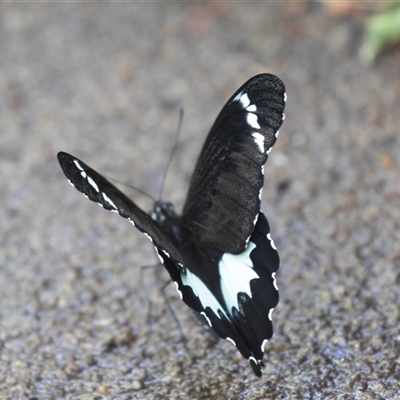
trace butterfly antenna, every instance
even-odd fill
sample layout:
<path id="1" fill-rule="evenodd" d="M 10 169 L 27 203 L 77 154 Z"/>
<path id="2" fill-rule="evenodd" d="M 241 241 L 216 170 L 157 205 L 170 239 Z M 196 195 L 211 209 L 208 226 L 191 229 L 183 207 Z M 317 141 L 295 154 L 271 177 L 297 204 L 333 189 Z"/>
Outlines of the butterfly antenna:
<path id="1" fill-rule="evenodd" d="M 161 201 L 162 194 L 164 189 L 166 178 L 170 167 L 176 151 L 179 140 L 180 133 L 183 120 L 183 116 L 184 114 L 182 106 L 179 111 L 179 118 L 178 125 L 173 148 L 170 154 L 170 157 L 167 165 L 165 171 L 160 189 L 159 194 L 159 200 Z"/>
<path id="2" fill-rule="evenodd" d="M 150 199 L 154 202 L 156 202 L 156 199 L 152 196 L 143 190 L 137 187 L 130 184 L 105 175 L 104 175 L 107 179 L 119 184 L 120 185 L 124 185 L 122 186 L 128 187 L 140 193 L 146 197 Z"/>

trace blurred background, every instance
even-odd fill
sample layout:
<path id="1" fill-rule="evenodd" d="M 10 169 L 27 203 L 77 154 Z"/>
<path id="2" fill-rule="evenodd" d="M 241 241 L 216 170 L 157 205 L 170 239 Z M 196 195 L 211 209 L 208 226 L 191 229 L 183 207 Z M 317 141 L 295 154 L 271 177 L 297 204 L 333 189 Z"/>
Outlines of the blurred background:
<path id="1" fill-rule="evenodd" d="M 400 389 L 399 341 L 400 229 L 399 111 L 400 89 L 399 5 L 395 2 L 363 2 L 351 1 L 211 2 L 128 2 L 0 3 L 0 399 L 12 399 L 320 399 L 395 399 Z M 263 205 L 282 259 L 278 277 L 281 299 L 274 313 L 275 334 L 266 350 L 263 379 L 254 377 L 248 363 L 229 342 L 213 343 L 170 285 L 166 291 L 188 341 L 186 345 L 159 289 L 169 278 L 163 268 L 140 268 L 158 263 L 151 244 L 126 221 L 97 207 L 69 186 L 56 160 L 57 151 L 69 151 L 103 174 L 141 188 L 157 197 L 175 137 L 180 107 L 186 112 L 178 148 L 168 175 L 163 197 L 174 202 L 180 210 L 197 156 L 214 119 L 231 94 L 250 77 L 261 72 L 273 73 L 285 81 L 288 97 L 285 122 L 266 166 Z M 132 189 L 123 188 L 133 199 L 137 194 Z"/>

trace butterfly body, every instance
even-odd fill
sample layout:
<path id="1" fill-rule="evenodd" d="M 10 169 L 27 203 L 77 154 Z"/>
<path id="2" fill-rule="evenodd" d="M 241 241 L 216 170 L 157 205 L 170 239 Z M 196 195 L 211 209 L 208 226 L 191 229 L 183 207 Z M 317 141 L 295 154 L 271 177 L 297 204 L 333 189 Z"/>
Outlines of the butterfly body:
<path id="1" fill-rule="evenodd" d="M 70 183 L 90 199 L 127 219 L 152 241 L 161 262 L 168 272 L 182 300 L 195 311 L 201 313 L 217 334 L 235 345 L 244 357 L 248 359 L 255 374 L 261 377 L 262 360 L 266 344 L 272 335 L 272 312 L 279 300 L 275 276 L 279 266 L 279 257 L 270 235 L 268 221 L 260 209 L 262 188 L 264 181 L 264 166 L 284 118 L 283 113 L 286 97 L 283 83 L 275 75 L 263 74 L 254 77 L 244 84 L 228 101 L 217 118 L 207 138 L 193 173 L 186 202 L 181 216 L 176 213 L 171 203 L 157 201 L 148 214 L 102 176 L 80 160 L 66 153 L 60 152 L 58 158 L 61 166 Z"/>

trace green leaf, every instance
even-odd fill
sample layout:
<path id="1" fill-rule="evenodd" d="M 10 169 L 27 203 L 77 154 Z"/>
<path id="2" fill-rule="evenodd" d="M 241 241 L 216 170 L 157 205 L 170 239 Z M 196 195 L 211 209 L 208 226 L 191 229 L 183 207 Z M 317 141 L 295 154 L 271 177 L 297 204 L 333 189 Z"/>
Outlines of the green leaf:
<path id="1" fill-rule="evenodd" d="M 367 23 L 366 28 L 366 40 L 360 50 L 359 54 L 362 61 L 366 63 L 371 63 L 382 50 L 400 42 L 400 4 L 397 4 L 391 8 L 379 14 L 372 16 Z"/>

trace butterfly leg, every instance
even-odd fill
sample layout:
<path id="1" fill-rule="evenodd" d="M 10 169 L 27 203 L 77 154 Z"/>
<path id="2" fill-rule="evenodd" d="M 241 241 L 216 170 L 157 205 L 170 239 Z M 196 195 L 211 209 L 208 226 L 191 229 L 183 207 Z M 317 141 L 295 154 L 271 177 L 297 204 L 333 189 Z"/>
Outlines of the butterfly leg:
<path id="1" fill-rule="evenodd" d="M 189 350 L 187 347 L 187 341 L 188 341 L 183 331 L 182 326 L 172 306 L 171 305 L 167 295 L 164 290 L 171 284 L 171 281 L 167 281 L 160 289 L 163 296 L 168 309 L 172 316 L 178 328 L 180 335 L 182 341 L 186 351 L 188 352 Z"/>

